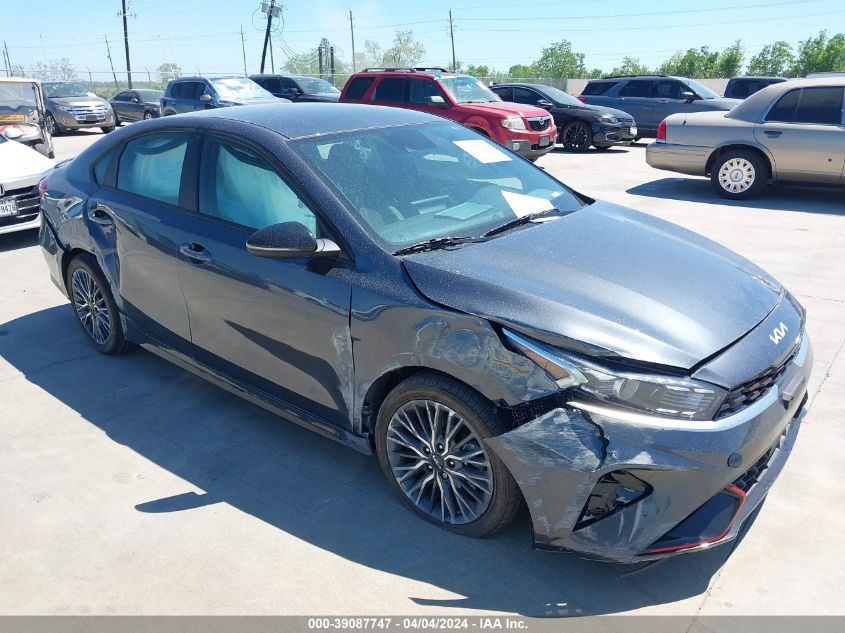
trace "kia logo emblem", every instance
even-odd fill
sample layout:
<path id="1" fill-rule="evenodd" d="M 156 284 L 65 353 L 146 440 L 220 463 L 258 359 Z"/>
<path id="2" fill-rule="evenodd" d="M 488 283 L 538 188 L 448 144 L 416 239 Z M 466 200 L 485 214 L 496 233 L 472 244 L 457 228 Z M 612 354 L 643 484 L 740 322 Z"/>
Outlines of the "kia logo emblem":
<path id="1" fill-rule="evenodd" d="M 770 340 L 775 344 L 779 344 L 786 334 L 788 330 L 787 326 L 782 322 L 780 322 L 779 326 L 775 328 L 769 336 Z"/>

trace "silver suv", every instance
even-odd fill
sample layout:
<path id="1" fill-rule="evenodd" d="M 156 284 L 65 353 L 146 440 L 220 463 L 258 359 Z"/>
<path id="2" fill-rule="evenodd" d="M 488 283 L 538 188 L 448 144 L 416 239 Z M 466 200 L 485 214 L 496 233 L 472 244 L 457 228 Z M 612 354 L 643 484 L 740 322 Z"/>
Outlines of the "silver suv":
<path id="1" fill-rule="evenodd" d="M 53 136 L 59 135 L 67 131 L 85 128 L 98 127 L 105 133 L 114 131 L 116 123 L 114 113 L 108 101 L 98 96 L 81 83 L 65 81 L 43 82 L 47 113 L 46 118 L 47 127 Z"/>

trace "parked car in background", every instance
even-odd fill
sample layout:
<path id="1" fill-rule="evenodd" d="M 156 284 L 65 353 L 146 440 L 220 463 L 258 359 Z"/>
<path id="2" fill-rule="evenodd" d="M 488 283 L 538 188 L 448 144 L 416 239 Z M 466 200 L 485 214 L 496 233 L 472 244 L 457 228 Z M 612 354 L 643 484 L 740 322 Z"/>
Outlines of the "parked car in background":
<path id="1" fill-rule="evenodd" d="M 555 87 L 537 84 L 513 83 L 492 85 L 490 89 L 504 101 L 536 106 L 550 112 L 558 129 L 558 140 L 566 151 L 582 152 L 593 146 L 598 149 L 607 149 L 614 145 L 628 145 L 637 135 L 637 128 L 633 117 L 625 112 L 611 108 L 586 104 Z"/>
<path id="2" fill-rule="evenodd" d="M 393 106 L 421 111 L 447 118 L 471 128 L 531 160 L 536 160 L 553 149 L 557 131 L 552 116 L 542 108 L 505 102 L 475 77 L 438 68 L 369 68 L 351 76 L 345 85 L 340 98 L 340 102 Z"/>
<path id="3" fill-rule="evenodd" d="M 632 115 L 636 121 L 639 137 L 654 137 L 660 122 L 671 114 L 714 110 L 727 111 L 739 104 L 739 100 L 720 97 L 713 91 L 696 81 L 687 78 L 658 75 L 639 75 L 637 76 L 615 76 L 589 81 L 579 97 L 582 102 L 619 109 Z"/>
<path id="4" fill-rule="evenodd" d="M 110 103 L 115 114 L 115 119 L 117 124 L 142 120 L 146 120 L 159 117 L 160 111 L 160 101 L 165 91 L 151 89 L 124 90 L 110 99 Z"/>
<path id="5" fill-rule="evenodd" d="M 296 102 L 338 102 L 341 92 L 334 86 L 323 79 L 305 76 L 272 74 L 257 74 L 249 76 L 251 79 L 276 97 L 281 97 Z"/>
<path id="6" fill-rule="evenodd" d="M 33 148 L 48 158 L 54 158 L 53 138 L 47 126 L 45 100 L 41 84 L 36 80 L 14 77 L 0 79 L 0 132 L 11 127 L 20 132 L 12 132 L 18 142 Z"/>
<path id="7" fill-rule="evenodd" d="M 97 142 L 47 178 L 40 241 L 51 279 L 72 302 L 68 313 L 92 348 L 104 354 L 121 354 L 135 343 L 325 437 L 376 456 L 390 487 L 416 516 L 463 535 L 481 537 L 501 531 L 528 505 L 536 547 L 623 562 L 645 561 L 709 548 L 734 540 L 784 466 L 800 429 L 813 357 L 802 307 L 777 281 L 752 263 L 701 236 L 649 215 L 581 196 L 545 172 L 462 124 L 407 109 L 328 104 L 230 108 L 128 126 Z M 334 474 L 354 486 L 355 473 Z"/>
<path id="8" fill-rule="evenodd" d="M 724 93 L 724 97 L 736 99 L 744 99 L 758 91 L 766 86 L 787 81 L 787 79 L 782 77 L 743 76 L 731 78 L 727 84 Z"/>
<path id="9" fill-rule="evenodd" d="M 289 100 L 277 98 L 250 79 L 242 76 L 232 76 L 191 77 L 182 77 L 172 80 L 167 84 L 164 94 L 160 100 L 160 112 L 162 116 L 167 116 L 187 112 L 248 104 L 289 102 Z"/>
<path id="10" fill-rule="evenodd" d="M 671 115 L 661 124 L 656 141 L 648 146 L 646 157 L 649 164 L 656 168 L 703 176 L 709 175 L 718 193 L 726 198 L 739 199 L 750 198 L 760 193 L 768 181 L 781 182 L 791 181 L 836 184 L 845 184 L 845 120 L 843 116 L 843 94 L 845 90 L 845 77 L 788 81 L 772 85 L 754 94 L 728 113 L 708 112 Z"/>
<path id="11" fill-rule="evenodd" d="M 37 151 L 17 141 L 21 134 L 19 126 L 7 126 L 0 133 L 0 234 L 40 227 L 39 204 L 40 200 L 39 183 L 45 174 L 53 168 L 53 161 L 47 158 Z"/>
<path id="12" fill-rule="evenodd" d="M 83 84 L 69 81 L 43 82 L 47 110 L 46 121 L 48 129 L 52 135 L 59 135 L 70 130 L 98 127 L 105 133 L 113 131 L 116 125 L 114 113 L 109 102 L 98 96 Z"/>

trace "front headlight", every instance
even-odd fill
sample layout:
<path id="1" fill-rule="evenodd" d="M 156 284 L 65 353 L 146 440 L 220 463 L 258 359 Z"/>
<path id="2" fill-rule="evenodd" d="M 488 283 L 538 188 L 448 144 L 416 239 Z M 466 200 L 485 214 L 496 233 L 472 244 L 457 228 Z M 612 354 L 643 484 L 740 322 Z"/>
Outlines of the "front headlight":
<path id="1" fill-rule="evenodd" d="M 618 119 L 612 115 L 604 114 L 603 115 L 599 115 L 595 117 L 598 122 L 608 124 L 614 124 L 618 123 Z"/>
<path id="2" fill-rule="evenodd" d="M 525 123 L 521 117 L 509 117 L 502 120 L 502 126 L 509 129 L 518 130 L 526 130 Z"/>
<path id="3" fill-rule="evenodd" d="M 552 376 L 559 387 L 571 393 L 574 399 L 579 397 L 635 411 L 677 419 L 696 420 L 711 420 L 717 413 L 726 395 L 726 391 L 715 385 L 681 376 L 642 373 L 607 368 L 590 360 L 560 350 L 503 328 L 504 334 L 513 347 L 530 359 Z"/>
<path id="4" fill-rule="evenodd" d="M 59 110 L 66 112 L 70 112 L 70 106 L 68 106 L 60 104 L 55 104 L 54 107 Z"/>

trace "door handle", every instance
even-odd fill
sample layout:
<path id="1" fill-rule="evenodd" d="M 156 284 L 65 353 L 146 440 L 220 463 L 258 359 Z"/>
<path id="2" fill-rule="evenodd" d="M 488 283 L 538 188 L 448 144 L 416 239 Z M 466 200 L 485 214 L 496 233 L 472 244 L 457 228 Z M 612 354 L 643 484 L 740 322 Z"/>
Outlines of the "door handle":
<path id="1" fill-rule="evenodd" d="M 210 253 L 200 244 L 193 242 L 188 243 L 184 243 L 179 246 L 179 250 L 182 255 L 198 263 L 208 263 L 212 260 Z"/>
<path id="2" fill-rule="evenodd" d="M 89 208 L 88 216 L 91 221 L 104 226 L 112 225 L 114 222 L 112 215 L 112 210 L 107 206 L 100 203 L 96 203 Z"/>
<path id="3" fill-rule="evenodd" d="M 766 136 L 768 136 L 774 138 L 780 137 L 782 133 L 781 131 L 771 130 L 765 130 L 764 132 Z"/>

